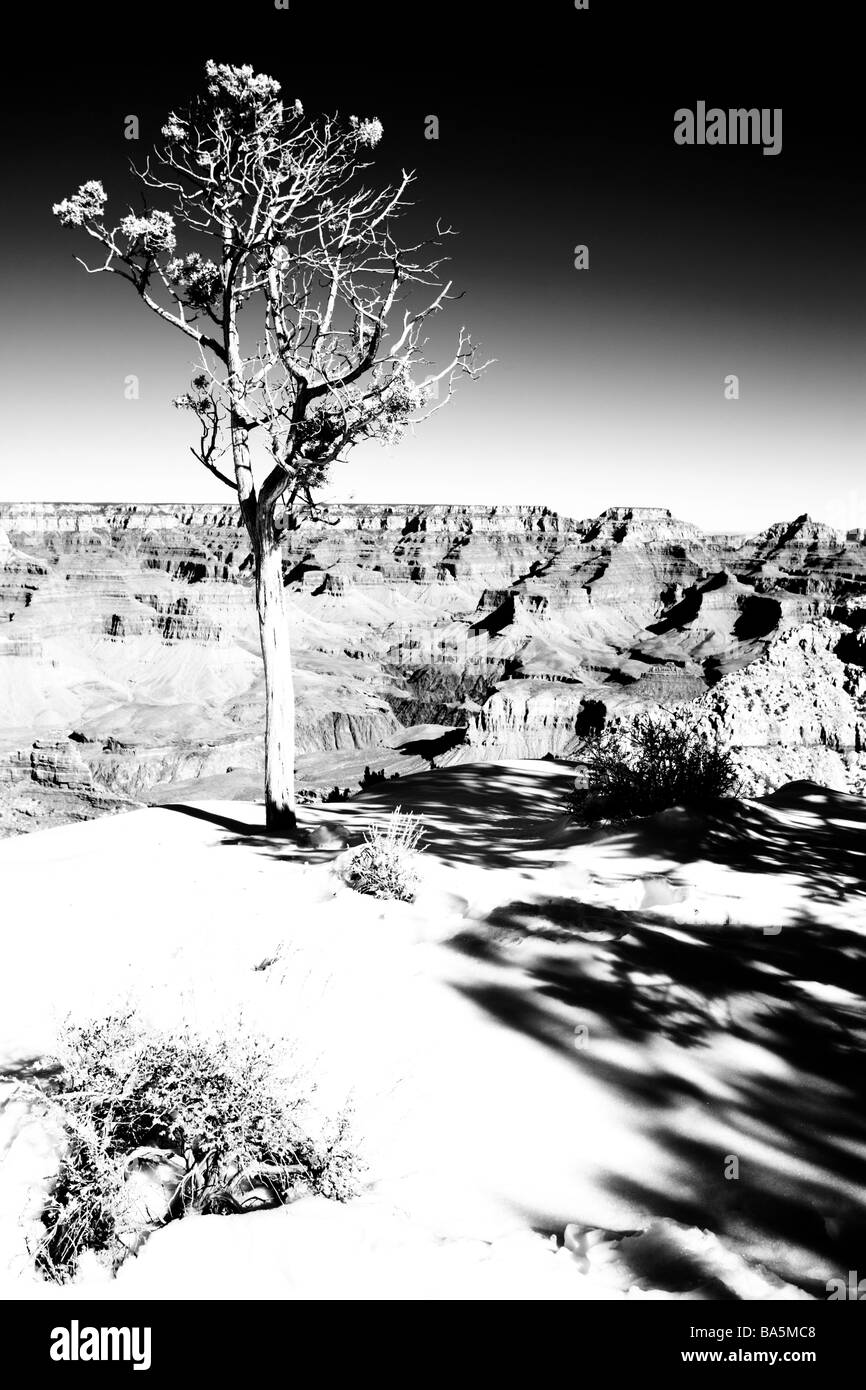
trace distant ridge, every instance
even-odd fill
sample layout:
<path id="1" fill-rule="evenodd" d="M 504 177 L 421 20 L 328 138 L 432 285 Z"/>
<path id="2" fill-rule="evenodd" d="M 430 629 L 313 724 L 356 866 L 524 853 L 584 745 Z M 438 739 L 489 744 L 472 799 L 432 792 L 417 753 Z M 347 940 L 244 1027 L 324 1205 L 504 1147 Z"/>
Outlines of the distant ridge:
<path id="1" fill-rule="evenodd" d="M 779 521 L 757 533 L 744 530 L 706 530 L 679 518 L 667 507 L 618 505 L 607 507 L 593 517 L 577 518 L 541 504 L 527 504 L 335 501 L 321 504 L 321 512 L 344 518 L 378 517 L 381 529 L 392 529 L 387 518 L 451 519 L 461 517 L 473 522 L 496 519 L 500 524 L 512 517 L 524 521 L 537 517 L 539 529 L 603 533 L 611 527 L 659 525 L 681 529 L 686 533 L 731 543 L 741 540 L 769 550 L 784 545 L 863 543 L 865 528 L 837 529 L 801 513 L 792 521 Z M 24 533 L 45 531 L 103 529 L 98 523 L 108 520 L 108 529 L 164 529 L 176 525 L 231 525 L 239 515 L 236 503 L 185 501 L 54 501 L 0 502 L 0 527 Z"/>

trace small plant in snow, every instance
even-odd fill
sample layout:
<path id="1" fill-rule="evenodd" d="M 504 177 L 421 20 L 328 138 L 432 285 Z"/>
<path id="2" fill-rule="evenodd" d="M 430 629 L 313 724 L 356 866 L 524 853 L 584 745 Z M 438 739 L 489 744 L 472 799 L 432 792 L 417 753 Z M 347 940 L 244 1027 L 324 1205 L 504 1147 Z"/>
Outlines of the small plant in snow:
<path id="1" fill-rule="evenodd" d="M 367 832 L 364 844 L 351 861 L 348 876 L 349 884 L 358 891 L 378 898 L 412 902 L 415 897 L 418 880 L 417 855 L 423 828 L 421 819 L 409 813 L 403 813 L 398 805 L 384 828 L 377 826 Z"/>
<path id="2" fill-rule="evenodd" d="M 191 1212 L 230 1214 L 281 1203 L 308 1192 L 344 1199 L 356 1192 L 360 1165 L 349 1141 L 347 1116 L 338 1116 L 328 1137 L 311 1139 L 299 1117 L 315 1086 L 284 1076 L 281 1047 L 242 1031 L 207 1040 L 188 1030 L 166 1034 L 144 1026 L 131 1012 L 103 1017 L 69 1027 L 58 1054 L 59 1073 L 38 1087 L 44 1102 L 56 1113 L 66 1140 L 53 1192 L 43 1215 L 44 1234 L 34 1252 L 38 1269 L 48 1278 L 63 1283 L 75 1275 L 81 1256 L 89 1250 L 115 1268 L 150 1229 Z"/>

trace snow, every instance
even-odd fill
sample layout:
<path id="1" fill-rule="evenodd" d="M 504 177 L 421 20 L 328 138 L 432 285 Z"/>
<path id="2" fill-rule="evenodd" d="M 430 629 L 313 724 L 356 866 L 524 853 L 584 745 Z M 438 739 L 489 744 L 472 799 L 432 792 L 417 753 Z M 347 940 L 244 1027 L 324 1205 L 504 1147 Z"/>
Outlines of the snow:
<path id="1" fill-rule="evenodd" d="M 148 809 L 0 843 L 5 967 L 0 978 L 0 1064 L 6 1077 L 0 1123 L 0 1225 L 4 1293 L 32 1292 L 21 1223 L 37 1215 L 56 1151 L 50 1131 L 21 1097 L 20 1070 L 49 1056 L 65 1015 L 81 1017 L 129 1003 L 160 1026 L 225 1030 L 240 1022 L 290 1042 L 299 1072 L 316 1076 L 323 1111 L 351 1100 L 370 1176 L 365 1195 L 343 1206 L 317 1198 L 240 1219 L 188 1218 L 156 1233 L 97 1296 L 142 1297 L 454 1298 L 797 1297 L 840 1270 L 824 1236 L 830 1219 L 845 1225 L 863 1208 L 863 1186 L 837 1155 L 863 1151 L 863 1130 L 852 1131 L 844 1095 L 808 1076 L 769 1025 L 756 981 L 777 992 L 790 981 L 803 1000 L 843 1010 L 852 1000 L 845 980 L 812 978 L 806 957 L 794 977 L 779 952 L 804 915 L 827 932 L 862 932 L 854 898 L 819 899 L 790 861 L 767 873 L 677 851 L 692 823 L 682 812 L 627 831 L 579 832 L 562 813 L 572 771 L 545 761 L 460 765 L 378 786 L 353 802 L 303 811 L 307 825 L 342 825 L 352 843 L 397 803 L 426 820 L 423 886 L 415 904 L 385 903 L 355 894 L 340 878 L 345 855 L 301 850 L 263 836 L 261 807 L 235 802 Z M 701 990 L 696 964 L 735 936 L 746 977 L 715 997 Z M 760 1112 L 756 1099 L 797 1092 L 826 1141 L 822 1152 L 768 1106 Z M 777 1198 L 817 1212 L 818 1235 L 760 1218 L 771 1185 Z M 771 810 L 780 834 L 800 835 L 820 809 L 803 800 Z M 838 796 L 833 814 L 862 826 L 862 803 Z M 736 1155 L 744 1180 L 726 1182 L 723 1163 Z M 85 1264 L 79 1293 L 98 1278 Z"/>

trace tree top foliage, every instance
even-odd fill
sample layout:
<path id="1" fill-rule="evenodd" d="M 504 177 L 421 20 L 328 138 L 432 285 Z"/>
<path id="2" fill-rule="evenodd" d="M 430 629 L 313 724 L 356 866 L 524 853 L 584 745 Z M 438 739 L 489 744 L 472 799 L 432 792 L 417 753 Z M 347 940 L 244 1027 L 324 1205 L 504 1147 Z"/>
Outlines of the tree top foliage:
<path id="1" fill-rule="evenodd" d="M 426 359 L 427 322 L 457 296 L 442 275 L 441 244 L 452 232 L 437 223 L 433 235 L 421 241 L 398 240 L 395 225 L 411 204 L 406 196 L 415 176 L 404 169 L 396 182 L 375 188 L 364 181 L 368 152 L 380 143 L 384 129 L 377 117 L 307 116 L 300 101 L 284 101 L 278 81 L 251 68 L 207 62 L 204 87 L 185 109 L 169 113 L 156 148 L 135 175 L 143 205 L 112 222 L 107 218 L 108 198 L 101 181 L 90 180 L 52 209 L 62 225 L 82 229 L 102 247 L 102 262 L 85 270 L 122 276 L 149 309 L 197 344 L 202 366 L 176 404 L 195 413 L 202 429 L 196 456 L 249 506 L 313 505 L 312 490 L 322 483 L 331 464 L 364 438 L 390 442 L 445 403 L 459 374 L 478 375 L 483 369 L 468 333 L 461 327 L 452 359 L 436 373 Z M 254 429 L 265 443 L 272 469 L 258 488 L 254 485 L 246 440 Z M 230 449 L 232 475 L 219 462 Z"/>

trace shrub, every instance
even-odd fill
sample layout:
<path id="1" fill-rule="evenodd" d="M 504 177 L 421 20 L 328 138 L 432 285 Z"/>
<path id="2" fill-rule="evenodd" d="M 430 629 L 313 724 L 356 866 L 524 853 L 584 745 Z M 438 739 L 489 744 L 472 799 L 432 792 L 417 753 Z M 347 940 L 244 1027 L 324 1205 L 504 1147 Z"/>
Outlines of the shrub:
<path id="1" fill-rule="evenodd" d="M 366 765 L 360 785 L 362 791 L 382 783 L 386 780 L 386 775 L 383 769 L 373 770 Z"/>
<path id="2" fill-rule="evenodd" d="M 106 1016 L 68 1029 L 58 1057 L 60 1072 L 39 1087 L 59 1119 L 67 1141 L 53 1192 L 42 1218 L 46 1230 L 35 1252 L 37 1266 L 47 1277 L 62 1283 L 74 1276 L 82 1253 L 95 1250 L 115 1268 L 150 1229 L 191 1212 L 227 1214 L 284 1203 L 293 1195 L 314 1192 L 342 1199 L 355 1192 L 361 1166 L 349 1143 L 347 1116 L 339 1117 L 328 1137 L 314 1142 L 303 1131 L 297 1113 L 311 1093 L 293 1094 L 281 1075 L 278 1046 L 242 1032 L 210 1041 L 188 1031 L 164 1033 L 144 1027 L 131 1013 Z"/>
<path id="3" fill-rule="evenodd" d="M 423 829 L 421 819 L 409 813 L 404 814 L 398 806 L 391 815 L 385 828 L 376 827 L 366 833 L 365 843 L 352 859 L 348 873 L 348 880 L 354 889 L 378 898 L 414 902 L 418 878 L 416 856 Z"/>
<path id="4" fill-rule="evenodd" d="M 738 780 L 731 753 L 692 720 L 672 722 L 661 717 L 645 714 L 637 716 L 629 728 L 616 728 L 587 739 L 582 748 L 580 760 L 586 769 L 586 787 L 574 794 L 573 811 L 583 820 L 607 819 L 621 820 L 648 815 L 678 805 L 693 806 L 736 793 Z"/>
<path id="5" fill-rule="evenodd" d="M 336 785 L 324 797 L 324 803 L 331 803 L 350 799 L 352 793 L 350 788 L 341 788 Z"/>

